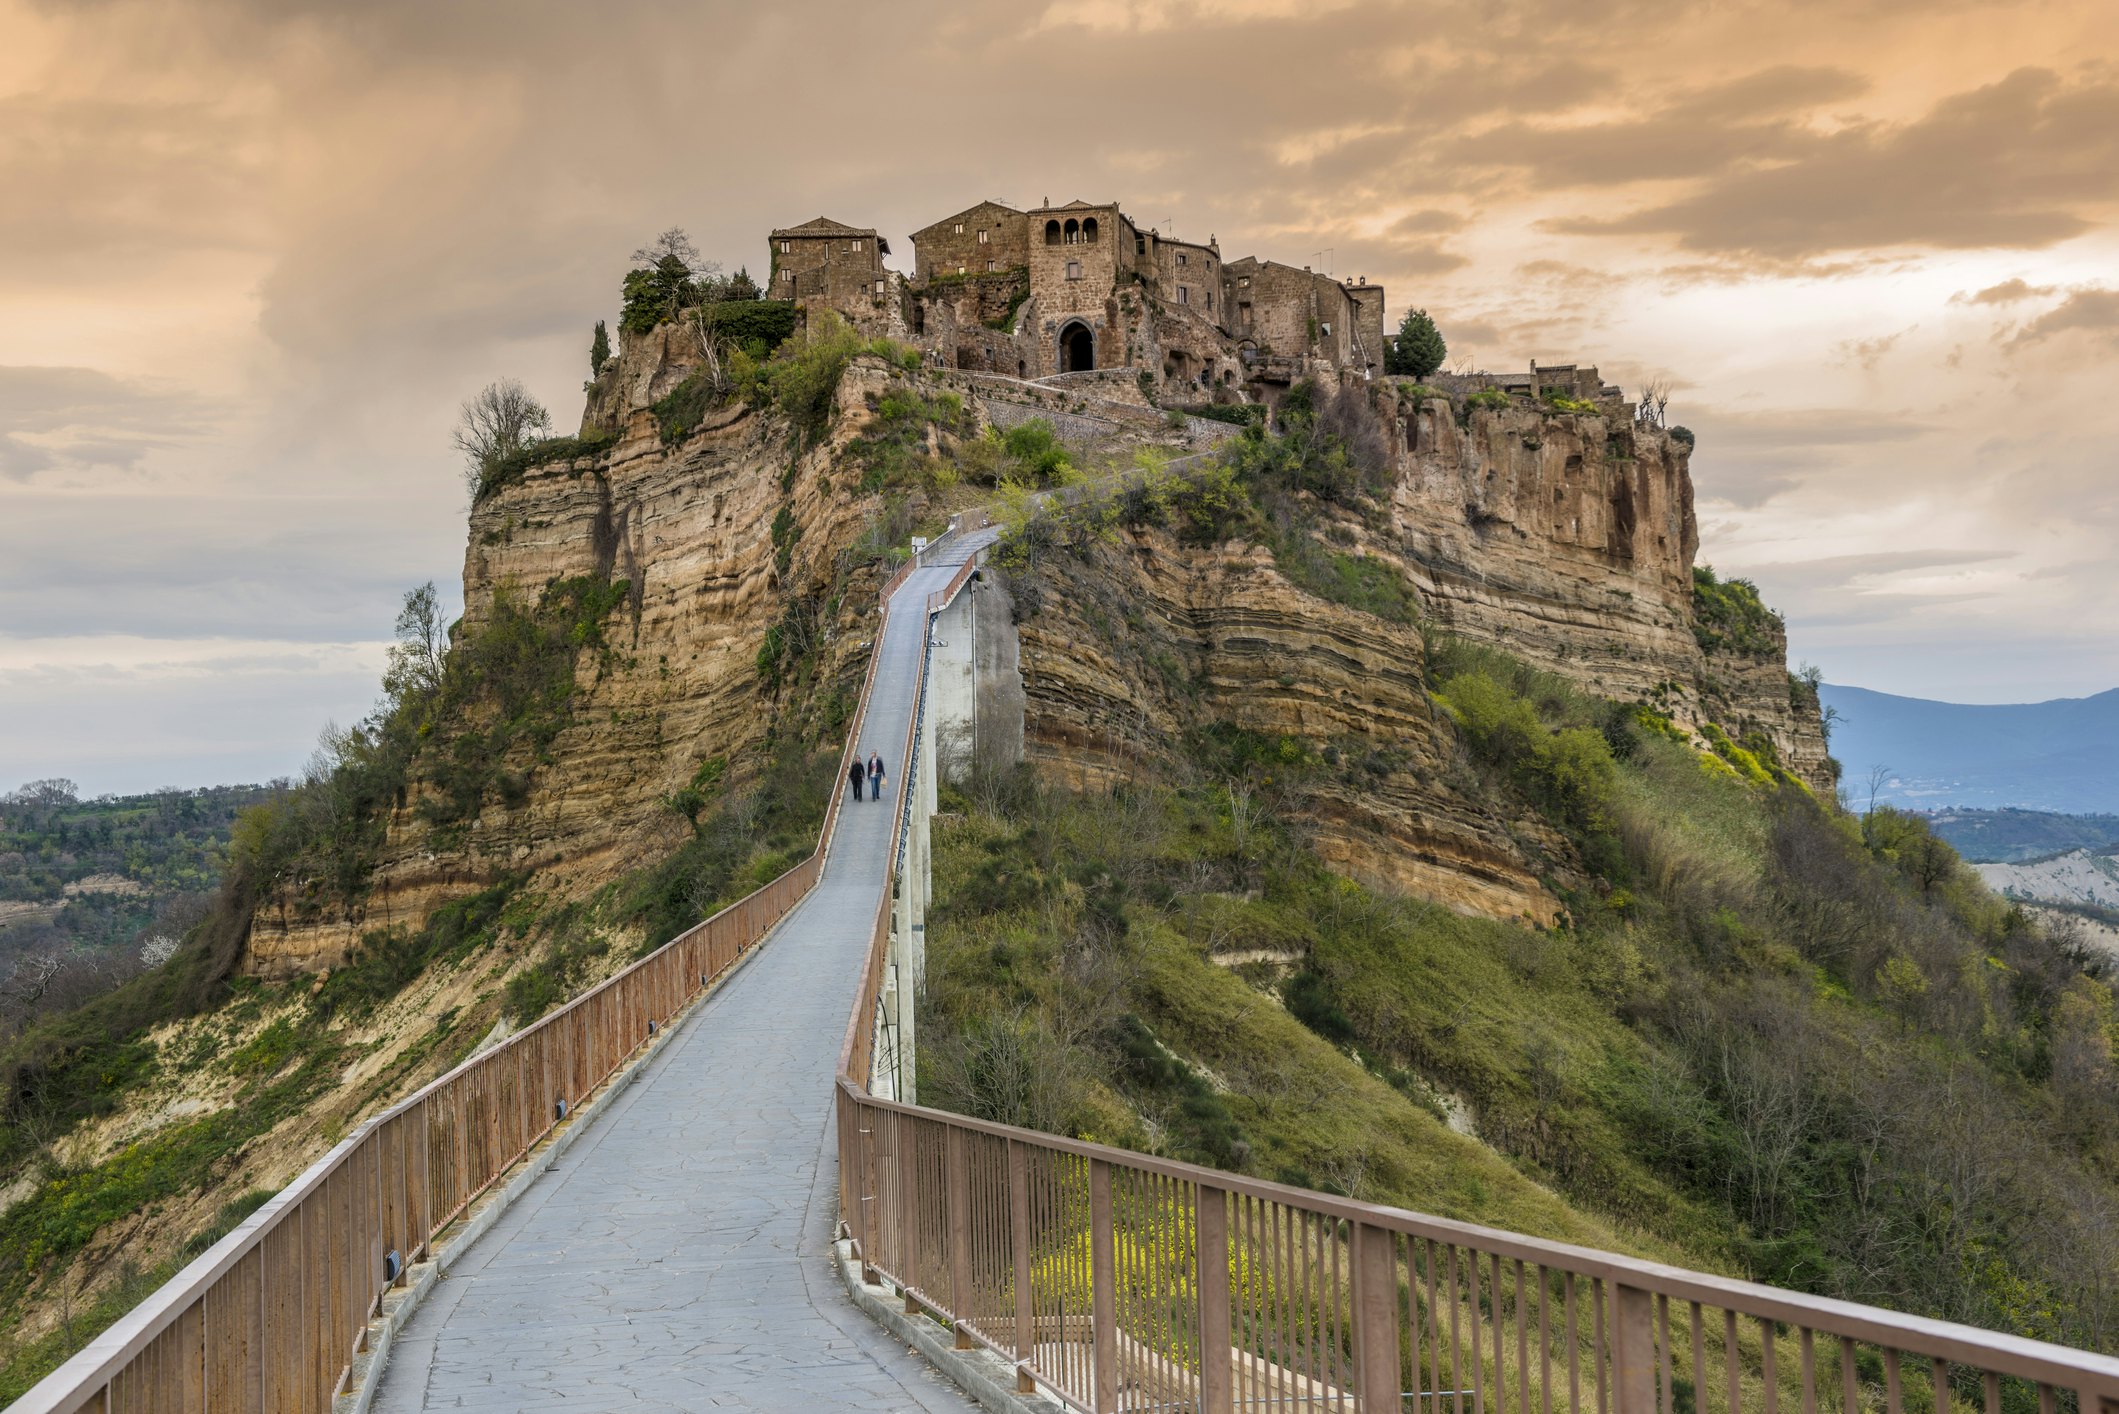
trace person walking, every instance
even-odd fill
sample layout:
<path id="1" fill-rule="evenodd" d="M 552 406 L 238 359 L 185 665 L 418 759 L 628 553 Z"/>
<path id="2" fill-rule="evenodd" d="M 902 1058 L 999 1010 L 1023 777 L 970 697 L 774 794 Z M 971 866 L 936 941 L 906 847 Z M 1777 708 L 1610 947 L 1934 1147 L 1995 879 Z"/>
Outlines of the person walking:
<path id="1" fill-rule="evenodd" d="M 857 757 L 851 764 L 849 770 L 849 777 L 852 787 L 853 798 L 857 801 L 862 800 L 862 785 L 865 773 L 863 765 Z"/>
<path id="2" fill-rule="evenodd" d="M 868 772 L 871 798 L 879 800 L 885 774 L 884 763 L 879 753 L 872 752 L 868 762 Z"/>

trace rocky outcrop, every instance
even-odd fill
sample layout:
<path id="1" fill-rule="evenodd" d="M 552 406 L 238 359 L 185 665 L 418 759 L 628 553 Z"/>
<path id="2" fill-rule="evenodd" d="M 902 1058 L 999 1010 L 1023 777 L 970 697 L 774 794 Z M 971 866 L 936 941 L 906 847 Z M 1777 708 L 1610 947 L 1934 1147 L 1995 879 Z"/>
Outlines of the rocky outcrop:
<path id="1" fill-rule="evenodd" d="M 1653 703 L 1688 727 L 1715 721 L 1737 736 L 1755 733 L 1770 739 L 1783 765 L 1813 789 L 1829 794 L 1833 782 L 1814 698 L 1790 692 L 1783 637 L 1773 628 L 1778 650 L 1754 655 L 1706 654 L 1693 631 L 1693 564 L 1699 546 L 1687 445 L 1660 429 L 1637 425 L 1618 405 L 1594 412 L 1561 412 L 1520 397 L 1504 407 L 1481 407 L 1407 390 L 1388 394 L 1395 467 L 1388 522 L 1379 528 L 1351 522 L 1346 529 L 1369 553 L 1395 561 L 1421 593 L 1423 611 L 1437 628 L 1495 646 L 1611 699 Z"/>
<path id="2" fill-rule="evenodd" d="M 418 782 L 390 821 L 387 844 L 359 909 L 306 913 L 286 891 L 267 897 L 254 919 L 245 965 L 253 974 L 278 976 L 336 966 L 368 931 L 395 925 L 417 928 L 435 906 L 509 873 L 533 873 L 543 894 L 574 898 L 677 847 L 688 829 L 664 804 L 710 757 L 723 756 L 739 771 L 764 740 L 775 703 L 760 681 L 756 657 L 769 629 L 805 597 L 821 609 L 819 673 L 858 683 L 874 596 L 849 592 L 835 609 L 828 604 L 842 556 L 875 516 L 877 500 L 831 474 L 838 452 L 864 417 L 868 397 L 900 374 L 874 359 L 856 359 L 840 390 L 841 415 L 820 445 L 796 454 L 796 434 L 784 419 L 735 402 L 711 408 L 695 431 L 666 445 L 650 407 L 696 367 L 696 349 L 675 325 L 633 340 L 592 388 L 587 422 L 612 440 L 579 457 L 533 468 L 480 501 L 471 513 L 464 572 L 466 630 L 476 631 L 503 592 L 534 601 L 546 584 L 583 575 L 626 581 L 627 596 L 605 627 L 609 653 L 582 655 L 571 718 L 538 761 L 519 762 L 528 787 L 515 805 L 491 799 L 458 839 L 440 841 L 420 818 Z M 791 514 L 792 549 L 782 570 L 772 530 L 784 507 Z"/>
<path id="3" fill-rule="evenodd" d="M 785 419 L 739 401 L 704 400 L 680 439 L 668 441 L 656 409 L 702 362 L 696 335 L 680 323 L 632 337 L 590 388 L 576 455 L 528 469 L 473 508 L 464 574 L 467 630 L 476 631 L 504 593 L 533 599 L 547 584 L 586 576 L 627 586 L 600 652 L 581 656 L 572 718 L 536 759 L 519 762 L 524 787 L 444 838 L 422 823 L 418 777 L 391 819 L 384 854 L 358 909 L 320 913 L 270 893 L 254 917 L 246 967 L 276 976 L 334 966 L 371 929 L 420 925 L 434 906 L 510 873 L 534 874 L 541 894 L 577 898 L 681 844 L 686 827 L 664 804 L 711 757 L 754 758 L 775 706 L 758 668 L 758 648 L 795 605 L 809 605 L 817 673 L 851 686 L 865 653 L 873 569 L 845 580 L 845 554 L 879 510 L 839 455 L 888 385 L 911 378 L 958 393 L 996 424 L 995 398 L 1041 396 L 939 370 L 917 374 L 867 356 L 848 367 L 828 432 L 808 447 Z M 1567 884 L 1566 849 L 1533 820 L 1505 818 L 1462 764 L 1451 729 L 1430 704 L 1421 632 L 1296 590 L 1261 547 L 1182 548 L 1158 530 L 1134 530 L 1083 562 L 1062 558 L 1033 572 L 1021 636 L 1027 752 L 1047 771 L 1073 782 L 1107 781 L 1187 728 L 1212 721 L 1320 745 L 1289 805 L 1307 821 L 1322 857 L 1349 872 L 1482 914 L 1547 921 L 1558 913 L 1548 879 Z M 1370 390 L 1390 429 L 1388 494 L 1364 513 L 1318 508 L 1339 546 L 1394 564 L 1417 591 L 1425 627 L 1489 643 L 1612 698 L 1653 702 L 1680 721 L 1770 740 L 1783 764 L 1817 789 L 1831 785 L 1814 699 L 1793 691 L 1774 640 L 1752 656 L 1707 655 L 1692 630 L 1692 561 L 1698 545 L 1685 446 L 1612 410 L 1563 412 L 1523 399 L 1491 407 L 1385 384 Z M 1183 438 L 1145 410 L 1139 428 L 1100 401 L 1097 444 Z M 1038 415 L 1087 416 L 1081 392 L 1057 388 Z"/>
<path id="4" fill-rule="evenodd" d="M 1550 922 L 1558 909 L 1527 852 L 1456 764 L 1455 734 L 1427 697 L 1422 643 L 1416 630 L 1305 595 L 1280 576 L 1266 550 L 1229 545 L 1213 550 L 1181 547 L 1161 531 L 1137 531 L 1083 561 L 1057 555 L 1029 570 L 1031 608 L 1020 627 L 1027 752 L 1046 773 L 1078 785 L 1106 784 L 1148 761 L 1166 762 L 1185 730 L 1217 722 L 1321 752 L 1260 785 L 1310 828 L 1319 856 L 1342 870 L 1475 913 Z"/>

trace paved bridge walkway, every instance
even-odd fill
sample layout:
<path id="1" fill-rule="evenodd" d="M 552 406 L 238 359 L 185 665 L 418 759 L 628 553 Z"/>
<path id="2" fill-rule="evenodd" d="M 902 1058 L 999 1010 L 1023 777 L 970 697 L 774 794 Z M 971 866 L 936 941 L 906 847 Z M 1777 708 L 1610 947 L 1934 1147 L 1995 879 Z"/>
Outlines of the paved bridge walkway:
<path id="1" fill-rule="evenodd" d="M 837 1200 L 832 1124 L 836 1061 L 885 878 L 889 819 L 900 803 L 903 746 L 925 626 L 924 602 L 994 530 L 949 547 L 897 590 L 860 738 L 861 752 L 881 751 L 892 774 L 883 803 L 846 803 L 821 881 L 741 970 L 688 1019 L 642 1074 L 443 1279 L 397 1337 L 374 1407 L 392 1414 L 417 1410 L 973 1410 L 972 1401 L 855 1308 L 829 1263 Z"/>

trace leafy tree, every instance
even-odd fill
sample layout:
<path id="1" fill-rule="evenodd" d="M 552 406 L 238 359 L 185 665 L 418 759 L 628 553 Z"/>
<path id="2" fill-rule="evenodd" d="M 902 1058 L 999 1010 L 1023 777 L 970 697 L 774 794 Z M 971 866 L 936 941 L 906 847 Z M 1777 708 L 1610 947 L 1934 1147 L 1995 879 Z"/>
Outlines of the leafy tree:
<path id="1" fill-rule="evenodd" d="M 610 342 L 605 321 L 598 320 L 595 326 L 590 353 L 592 377 L 600 375 L 601 370 L 611 358 Z"/>
<path id="2" fill-rule="evenodd" d="M 1407 311 L 1401 322 L 1397 338 L 1386 353 L 1386 372 L 1396 375 L 1408 375 L 1422 380 L 1441 368 L 1447 353 L 1446 342 L 1435 323 L 1423 308 Z"/>
<path id="3" fill-rule="evenodd" d="M 482 485 L 503 461 L 549 433 L 552 421 L 546 409 L 534 399 L 519 380 L 508 378 L 490 384 L 463 404 L 453 438 L 454 447 L 465 456 L 465 482 L 474 501 Z"/>
<path id="4" fill-rule="evenodd" d="M 703 259 L 682 228 L 672 227 L 632 254 L 633 266 L 624 279 L 621 328 L 628 333 L 645 333 L 676 317 L 679 311 L 720 295 L 719 264 Z"/>
<path id="5" fill-rule="evenodd" d="M 756 300 L 762 298 L 762 290 L 747 273 L 747 267 L 742 267 L 728 280 L 722 297 L 727 300 Z"/>

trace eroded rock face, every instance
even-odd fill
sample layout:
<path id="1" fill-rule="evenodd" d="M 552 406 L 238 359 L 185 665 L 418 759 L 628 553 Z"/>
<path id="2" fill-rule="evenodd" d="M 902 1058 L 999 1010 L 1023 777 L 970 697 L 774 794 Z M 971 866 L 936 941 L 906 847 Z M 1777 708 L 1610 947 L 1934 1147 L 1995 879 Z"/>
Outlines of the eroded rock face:
<path id="1" fill-rule="evenodd" d="M 1439 628 L 1497 647 L 1617 701 L 1652 701 L 1687 727 L 1715 720 L 1736 736 L 1755 731 L 1771 739 L 1782 763 L 1814 790 L 1829 794 L 1833 784 L 1814 699 L 1798 700 L 1788 685 L 1784 635 L 1772 632 L 1779 649 L 1757 657 L 1704 653 L 1693 631 L 1692 570 L 1699 545 L 1687 446 L 1662 431 L 1594 413 L 1559 413 L 1518 402 L 1508 408 L 1471 410 L 1461 423 L 1448 398 L 1407 398 L 1392 419 L 1395 468 L 1388 525 L 1380 530 L 1349 524 L 1367 552 L 1396 561 L 1420 592 L 1423 610 Z"/>
<path id="2" fill-rule="evenodd" d="M 710 757 L 745 760 L 762 742 L 774 704 L 760 682 L 756 656 L 769 628 L 803 595 L 826 598 L 839 557 L 876 513 L 876 498 L 853 492 L 854 478 L 830 475 L 837 451 L 864 415 L 865 399 L 895 376 L 875 360 L 856 361 L 840 391 L 842 416 L 822 445 L 795 456 L 795 434 L 785 421 L 739 404 L 714 409 L 700 428 L 677 445 L 665 445 L 648 406 L 689 373 L 687 346 L 668 329 L 630 343 L 591 394 L 591 418 L 617 434 L 608 450 L 537 468 L 478 503 L 471 514 L 464 573 L 466 629 L 476 630 L 502 592 L 532 603 L 550 582 L 587 575 L 627 581 L 627 597 L 604 625 L 610 652 L 581 654 L 572 720 L 549 745 L 547 762 L 518 761 L 529 788 L 514 807 L 490 798 L 458 842 L 440 843 L 419 816 L 417 786 L 391 820 L 384 856 L 360 910 L 305 916 L 285 893 L 266 899 L 255 917 L 245 967 L 256 975 L 279 976 L 337 966 L 366 932 L 395 925 L 417 929 L 433 908 L 509 873 L 534 872 L 539 890 L 560 898 L 581 896 L 621 873 L 666 855 L 689 835 L 685 822 L 662 804 Z M 823 626 L 822 671 L 857 687 L 874 613 L 871 573 Z M 798 533 L 784 574 L 779 567 L 771 528 L 785 506 Z"/>
<path id="3" fill-rule="evenodd" d="M 678 325 L 632 338 L 590 390 L 582 431 L 607 442 L 578 458 L 532 469 L 473 509 L 465 565 L 466 623 L 475 630 L 501 593 L 533 600 L 549 582 L 583 576 L 625 581 L 629 592 L 604 629 L 610 652 L 581 655 L 574 715 L 539 763 L 520 761 L 528 786 L 514 806 L 490 799 L 468 829 L 442 841 L 421 821 L 417 786 L 391 819 L 387 847 L 362 906 L 348 915 L 304 913 L 283 892 L 257 910 L 246 966 L 277 976 L 336 966 L 367 931 L 421 925 L 432 908 L 511 873 L 533 873 L 541 893 L 574 898 L 677 847 L 687 828 L 663 803 L 714 755 L 738 762 L 762 742 L 773 704 L 759 680 L 757 649 L 793 602 L 838 603 L 819 623 L 821 671 L 853 689 L 873 622 L 873 572 L 840 585 L 836 566 L 879 509 L 839 455 L 885 387 L 909 376 L 874 359 L 855 360 L 822 444 L 802 451 L 788 422 L 739 404 L 715 407 L 677 444 L 665 444 L 652 408 L 699 365 L 697 338 Z M 1166 754 L 1176 732 L 1208 720 L 1329 745 L 1339 758 L 1305 780 L 1299 803 L 1324 858 L 1355 875 L 1489 916 L 1551 920 L 1558 908 L 1541 872 L 1567 883 L 1566 848 L 1531 820 L 1502 818 L 1461 763 L 1451 726 L 1432 709 L 1420 632 L 1298 591 L 1259 547 L 1196 549 L 1145 530 L 1126 536 L 1092 565 L 1056 565 L 1021 626 L 1027 751 L 1043 770 L 1075 783 L 1108 782 L 1138 754 Z M 1448 399 L 1374 390 L 1390 421 L 1392 483 L 1375 513 L 1327 512 L 1334 540 L 1400 568 L 1431 627 L 1491 644 L 1615 699 L 1653 701 L 1680 721 L 1766 735 L 1787 767 L 1820 791 L 1831 784 L 1814 702 L 1791 693 L 1782 655 L 1705 655 L 1692 631 L 1691 566 L 1698 545 L 1685 447 L 1628 421 L 1517 404 L 1458 415 Z M 797 535 L 783 565 L 772 532 L 784 512 Z"/>
<path id="4" fill-rule="evenodd" d="M 1305 768 L 1288 804 L 1311 829 L 1319 855 L 1338 869 L 1474 913 L 1549 922 L 1558 909 L 1509 825 L 1467 789 L 1472 778 L 1454 767 L 1455 734 L 1427 700 L 1422 643 L 1415 629 L 1314 598 L 1288 584 L 1264 549 L 1229 545 L 1210 550 L 1182 547 L 1160 531 L 1141 531 L 1079 564 L 1057 556 L 1037 571 L 1036 607 L 1020 624 L 1027 754 L 1048 774 L 1077 785 L 1105 785 L 1146 761 L 1167 759 L 1184 729 L 1220 720 L 1263 736 L 1329 745 L 1333 759 Z"/>

